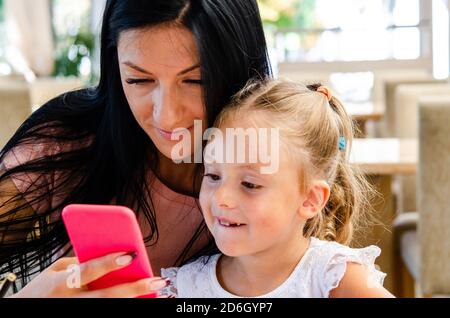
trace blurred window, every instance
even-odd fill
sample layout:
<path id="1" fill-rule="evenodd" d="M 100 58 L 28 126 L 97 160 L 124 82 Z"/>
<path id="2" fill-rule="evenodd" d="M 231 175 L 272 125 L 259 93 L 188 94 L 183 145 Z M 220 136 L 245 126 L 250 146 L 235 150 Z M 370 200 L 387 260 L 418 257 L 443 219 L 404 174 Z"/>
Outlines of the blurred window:
<path id="1" fill-rule="evenodd" d="M 0 0 L 0 20 L 2 23 L 4 19 L 3 10 L 3 0 Z"/>
<path id="2" fill-rule="evenodd" d="M 0 58 L 3 54 L 3 50 L 5 46 L 6 34 L 5 30 L 4 15 L 3 4 L 3 0 L 0 0 Z"/>
<path id="3" fill-rule="evenodd" d="M 408 60 L 412 60 L 420 58 L 422 54 L 421 48 L 423 37 L 422 31 L 429 28 L 430 21 L 421 17 L 421 0 L 270 0 L 258 0 L 267 32 L 269 44 L 276 49 L 278 62 L 324 62 L 357 61 Z"/>
<path id="4" fill-rule="evenodd" d="M 11 72 L 11 68 L 8 63 L 7 63 L 5 58 L 6 40 L 6 33 L 5 28 L 3 4 L 3 0 L 0 0 L 0 76 L 9 74 Z"/>

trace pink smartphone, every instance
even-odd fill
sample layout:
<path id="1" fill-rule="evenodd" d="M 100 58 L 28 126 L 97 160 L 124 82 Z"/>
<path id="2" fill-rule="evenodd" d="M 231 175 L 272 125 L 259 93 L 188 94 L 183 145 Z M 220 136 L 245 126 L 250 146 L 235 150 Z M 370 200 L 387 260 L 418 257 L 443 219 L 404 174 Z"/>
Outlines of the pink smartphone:
<path id="1" fill-rule="evenodd" d="M 76 255 L 80 263 L 109 254 L 119 252 L 136 252 L 137 256 L 129 266 L 109 273 L 89 284 L 88 288 L 92 290 L 108 288 L 116 285 L 153 277 L 152 270 L 143 239 L 135 214 L 127 207 L 107 205 L 84 205 L 74 204 L 63 208 L 62 217 Z M 141 296 L 139 297 L 151 298 L 156 297 L 156 293 Z"/>

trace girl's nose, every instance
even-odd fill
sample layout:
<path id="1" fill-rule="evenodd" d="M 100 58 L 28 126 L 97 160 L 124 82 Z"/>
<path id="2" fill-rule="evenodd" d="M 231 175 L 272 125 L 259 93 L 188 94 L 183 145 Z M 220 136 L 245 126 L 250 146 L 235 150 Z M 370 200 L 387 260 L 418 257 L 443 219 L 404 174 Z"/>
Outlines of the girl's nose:
<path id="1" fill-rule="evenodd" d="M 216 204 L 218 207 L 231 209 L 236 207 L 236 195 L 234 190 L 230 183 L 225 181 L 218 187 L 214 194 L 215 198 Z"/>
<path id="2" fill-rule="evenodd" d="M 159 88 L 154 91 L 152 95 L 153 113 L 154 121 L 160 126 L 157 128 L 168 130 L 173 130 L 177 128 L 183 128 L 181 127 L 175 127 L 176 124 L 181 122 L 182 111 L 181 106 L 176 95 L 176 90 L 169 87 L 160 86 Z"/>

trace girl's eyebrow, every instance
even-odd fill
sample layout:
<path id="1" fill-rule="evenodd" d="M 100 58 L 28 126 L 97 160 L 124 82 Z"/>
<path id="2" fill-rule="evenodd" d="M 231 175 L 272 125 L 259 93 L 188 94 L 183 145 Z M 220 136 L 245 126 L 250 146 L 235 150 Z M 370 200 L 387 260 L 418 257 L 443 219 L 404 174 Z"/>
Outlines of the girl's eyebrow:
<path id="1" fill-rule="evenodd" d="M 246 170 L 253 171 L 259 171 L 259 167 L 254 165 L 248 164 L 244 165 L 246 164 L 242 165 L 239 166 L 239 167 Z"/>
<path id="2" fill-rule="evenodd" d="M 238 166 L 251 175 L 252 175 L 262 180 L 270 180 L 272 174 L 265 174 L 261 173 L 261 167 L 264 165 L 258 164 L 246 164 Z"/>
<path id="3" fill-rule="evenodd" d="M 122 63 L 122 64 L 126 65 L 142 73 L 148 74 L 149 75 L 153 75 L 152 73 L 140 67 L 129 61 L 126 61 Z M 200 64 L 195 64 L 183 70 L 176 75 L 183 75 L 191 71 L 200 67 Z"/>

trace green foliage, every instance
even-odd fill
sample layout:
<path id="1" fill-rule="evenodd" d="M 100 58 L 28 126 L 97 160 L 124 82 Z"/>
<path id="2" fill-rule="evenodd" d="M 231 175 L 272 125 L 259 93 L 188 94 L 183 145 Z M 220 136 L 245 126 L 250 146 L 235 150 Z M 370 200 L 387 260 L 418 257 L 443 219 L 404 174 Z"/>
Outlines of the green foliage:
<path id="1" fill-rule="evenodd" d="M 90 64 L 94 52 L 95 40 L 95 36 L 92 32 L 90 26 L 90 14 L 88 2 L 84 1 L 79 3 L 79 5 L 75 5 L 68 0 L 52 0 L 52 9 L 53 17 L 52 22 L 55 45 L 55 54 L 54 52 L 55 65 L 53 75 L 66 77 L 73 76 L 82 78 L 86 80 L 90 80 L 89 76 L 92 76 Z"/>
<path id="2" fill-rule="evenodd" d="M 296 27 L 305 28 L 311 28 L 315 27 L 315 14 L 314 16 L 315 8 L 315 0 L 301 0 L 299 1 L 298 1 L 295 7 L 295 14 L 293 19 L 293 23 L 294 23 Z"/>
<path id="3" fill-rule="evenodd" d="M 0 22 L 4 20 L 4 13 L 3 4 L 3 0 L 0 0 Z"/>
<path id="4" fill-rule="evenodd" d="M 278 28 L 309 28 L 314 27 L 315 19 L 314 13 L 315 7 L 315 0 L 258 0 L 263 21 L 267 25 L 272 25 Z"/>
<path id="5" fill-rule="evenodd" d="M 80 65 L 84 57 L 90 58 L 94 50 L 95 39 L 92 33 L 84 31 L 85 32 L 80 32 L 73 36 L 68 35 L 63 39 L 58 42 L 55 59 L 55 65 L 54 76 L 80 76 Z"/>

